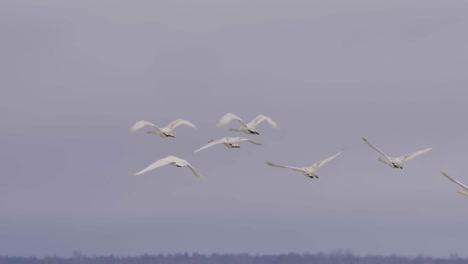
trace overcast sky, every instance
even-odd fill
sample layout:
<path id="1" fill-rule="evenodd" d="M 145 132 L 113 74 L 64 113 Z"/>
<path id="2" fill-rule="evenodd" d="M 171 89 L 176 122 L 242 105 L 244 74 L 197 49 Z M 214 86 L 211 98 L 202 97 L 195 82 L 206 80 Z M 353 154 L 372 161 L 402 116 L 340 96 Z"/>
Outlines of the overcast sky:
<path id="1" fill-rule="evenodd" d="M 445 256 L 455 252 L 468 257 L 468 198 L 455 193 L 460 188 L 439 174 L 441 168 L 457 179 L 468 184 L 466 165 L 468 97 L 468 4 L 464 1 L 403 0 L 393 1 L 275 1 L 265 0 L 207 1 L 113 1 L 5 0 L 0 2 L 0 168 L 0 255 L 71 255 L 73 251 L 99 255 L 128 255 L 185 252 L 216 253 L 245 253 L 329 252 L 335 249 L 349 249 L 358 254 L 388 254 Z M 239 125 L 233 122 L 220 130 L 215 126 L 220 117 L 227 112 L 234 112 L 247 121 L 259 114 L 271 116 L 281 127 L 280 131 L 261 123 L 258 136 L 226 131 Z M 165 139 L 143 133 L 129 134 L 129 128 L 142 118 L 164 127 L 176 118 L 184 118 L 194 123 L 197 129 L 181 126 L 175 130 L 176 138 Z M 403 170 L 392 169 L 378 162 L 379 155 L 360 139 L 364 136 L 392 157 L 429 147 L 433 150 L 406 163 Z M 203 180 L 196 179 L 188 169 L 166 166 L 137 177 L 128 176 L 167 155 L 175 155 L 187 160 L 205 176 Z M 300 167 L 310 165 L 339 151 L 345 152 L 319 170 L 319 179 L 311 180 L 296 172 L 267 166 L 265 161 Z M 228 149 L 221 145 L 196 153 L 192 153 L 210 139 L 236 135 L 249 137 L 266 145 L 242 144 L 240 149 Z"/>

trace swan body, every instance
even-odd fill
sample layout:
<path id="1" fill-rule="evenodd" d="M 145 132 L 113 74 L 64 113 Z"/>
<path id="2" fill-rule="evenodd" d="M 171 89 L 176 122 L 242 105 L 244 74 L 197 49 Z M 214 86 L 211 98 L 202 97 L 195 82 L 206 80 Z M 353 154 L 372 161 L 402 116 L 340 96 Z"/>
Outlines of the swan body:
<path id="1" fill-rule="evenodd" d="M 149 171 L 169 164 L 174 166 L 177 167 L 188 167 L 196 177 L 201 178 L 202 178 L 201 174 L 197 171 L 195 169 L 190 163 L 185 160 L 179 158 L 174 156 L 168 156 L 166 157 L 156 161 L 137 173 L 130 175 L 136 176 L 144 173 Z"/>
<path id="2" fill-rule="evenodd" d="M 362 140 L 365 142 L 372 148 L 381 154 L 386 159 L 382 159 L 380 158 L 377 160 L 393 168 L 398 168 L 403 169 L 403 168 L 402 164 L 407 161 L 413 158 L 429 151 L 433 149 L 432 148 L 428 148 L 414 152 L 406 154 L 402 156 L 398 157 L 390 157 L 388 156 L 379 149 L 371 144 L 367 139 L 363 137 Z"/>
<path id="3" fill-rule="evenodd" d="M 216 140 L 212 140 L 214 139 L 209 140 L 207 144 L 196 150 L 193 152 L 197 152 L 215 145 L 218 144 L 224 144 L 226 147 L 231 148 L 240 148 L 239 142 L 245 141 L 258 145 L 263 145 L 262 143 L 256 142 L 246 138 L 240 137 L 227 137 Z"/>
<path id="4" fill-rule="evenodd" d="M 218 128 L 222 127 L 228 123 L 232 120 L 237 120 L 240 124 L 240 128 L 236 129 L 234 128 L 230 128 L 229 131 L 234 131 L 243 132 L 247 134 L 250 134 L 259 135 L 258 130 L 257 132 L 257 127 L 261 122 L 266 121 L 272 126 L 277 129 L 279 129 L 279 127 L 277 123 L 272 119 L 271 118 L 264 115 L 259 115 L 252 120 L 252 121 L 248 123 L 244 122 L 241 118 L 236 115 L 232 113 L 227 113 L 220 119 L 217 125 Z"/>
<path id="5" fill-rule="evenodd" d="M 446 173 L 444 171 L 440 171 L 440 173 L 451 181 L 457 184 L 463 188 L 463 190 L 458 190 L 457 193 L 467 196 L 468 196 L 468 186 L 452 178 Z"/>
<path id="6" fill-rule="evenodd" d="M 339 152 L 332 156 L 315 163 L 309 167 L 300 167 L 302 168 L 297 167 L 289 166 L 278 165 L 271 162 L 265 162 L 269 165 L 273 167 L 286 168 L 299 172 L 308 177 L 312 179 L 314 178 L 318 178 L 317 169 L 319 168 L 329 161 L 333 159 L 342 153 L 343 152 Z"/>
<path id="7" fill-rule="evenodd" d="M 186 120 L 182 119 L 177 119 L 165 127 L 160 128 L 158 127 L 154 124 L 148 121 L 144 120 L 137 121 L 132 127 L 130 130 L 130 133 L 133 133 L 141 129 L 146 126 L 150 126 L 154 128 L 156 130 L 149 130 L 145 133 L 150 134 L 154 134 L 159 136 L 163 138 L 171 137 L 173 138 L 175 137 L 172 131 L 177 127 L 180 125 L 186 125 L 195 128 L 194 124 Z"/>

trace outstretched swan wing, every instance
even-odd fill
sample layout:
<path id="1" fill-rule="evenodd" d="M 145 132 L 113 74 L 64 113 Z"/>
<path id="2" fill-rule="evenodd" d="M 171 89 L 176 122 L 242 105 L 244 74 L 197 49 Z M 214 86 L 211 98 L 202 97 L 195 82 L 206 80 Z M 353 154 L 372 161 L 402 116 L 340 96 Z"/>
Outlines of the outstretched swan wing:
<path id="1" fill-rule="evenodd" d="M 135 123 L 130 130 L 130 133 L 133 133 L 139 130 L 145 126 L 151 126 L 157 129 L 159 129 L 156 125 L 148 121 L 144 120 L 140 120 Z"/>
<path id="2" fill-rule="evenodd" d="M 301 172 L 305 171 L 301 168 L 289 166 L 284 166 L 275 164 L 267 161 L 266 163 L 270 166 L 274 167 L 285 168 L 291 169 L 295 171 Z"/>
<path id="3" fill-rule="evenodd" d="M 190 164 L 188 162 L 187 166 L 197 178 L 201 178 L 199 179 L 203 178 L 201 174 Z"/>
<path id="4" fill-rule="evenodd" d="M 225 125 L 230 122 L 230 121 L 234 119 L 238 121 L 243 125 L 246 125 L 244 121 L 239 117 L 236 115 L 232 113 L 227 113 L 221 118 L 217 124 L 218 129 L 219 128 Z"/>
<path id="5" fill-rule="evenodd" d="M 178 158 L 173 156 L 169 156 L 167 157 L 166 157 L 156 161 L 148 166 L 142 170 L 134 174 L 131 175 L 136 176 L 144 173 L 162 166 L 164 166 L 178 160 Z"/>
<path id="6" fill-rule="evenodd" d="M 263 143 L 257 142 L 246 138 L 240 137 L 236 137 L 235 139 L 237 142 L 246 141 L 256 145 L 263 145 Z"/>
<path id="7" fill-rule="evenodd" d="M 466 191 L 462 191 L 460 192 L 465 192 L 461 194 L 467 195 L 468 195 L 468 192 L 467 191 L 468 191 L 468 187 L 462 183 L 450 177 L 446 172 L 442 171 L 440 171 L 440 173 L 451 181 L 457 184 L 466 190 Z"/>
<path id="8" fill-rule="evenodd" d="M 431 148 L 428 148 L 414 152 L 406 154 L 400 157 L 401 160 L 403 161 L 407 161 L 413 158 L 429 151 L 433 149 Z"/>
<path id="9" fill-rule="evenodd" d="M 365 142 L 372 148 L 378 152 L 388 160 L 391 162 L 392 162 L 391 158 L 384 153 L 379 149 L 371 144 L 370 143 L 366 138 L 362 137 L 362 140 Z"/>
<path id="10" fill-rule="evenodd" d="M 271 118 L 264 115 L 258 115 L 255 119 L 250 122 L 249 125 L 251 125 L 255 127 L 259 124 L 264 121 L 266 121 L 272 126 L 277 129 L 279 129 L 279 127 L 277 123 L 272 119 Z"/>
<path id="11" fill-rule="evenodd" d="M 214 140 L 210 140 L 209 143 L 194 151 L 195 152 L 197 152 L 210 147 L 217 144 L 224 143 L 224 139 L 225 141 L 224 137 L 223 139 Z"/>
<path id="12" fill-rule="evenodd" d="M 313 168 L 314 166 L 317 170 L 319 168 L 329 161 L 333 159 L 342 153 L 343 152 L 340 152 L 336 153 L 336 154 L 332 156 L 322 160 L 312 165 Z"/>
<path id="13" fill-rule="evenodd" d="M 196 128 L 194 124 L 186 120 L 182 119 L 176 119 L 176 120 L 169 124 L 168 126 L 171 130 L 176 128 L 177 126 L 182 125 L 186 125 L 191 127 Z"/>

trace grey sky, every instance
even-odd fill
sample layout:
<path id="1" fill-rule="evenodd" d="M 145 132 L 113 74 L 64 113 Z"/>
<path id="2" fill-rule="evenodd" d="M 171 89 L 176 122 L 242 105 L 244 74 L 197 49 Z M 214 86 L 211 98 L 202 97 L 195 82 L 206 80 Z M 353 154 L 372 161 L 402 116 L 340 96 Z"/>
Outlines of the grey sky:
<path id="1" fill-rule="evenodd" d="M 0 255 L 68 255 L 76 249 L 88 254 L 126 254 L 185 252 L 230 252 L 269 253 L 330 251 L 339 248 L 348 248 L 359 254 L 389 254 L 445 256 L 453 252 L 468 257 L 468 199 L 455 193 L 458 187 L 437 173 L 441 169 L 463 182 L 468 183 L 466 160 L 468 60 L 468 3 L 460 1 L 83 1 L 0 1 L 0 89 L 0 164 L 2 169 L 0 189 Z M 209 139 L 238 134 L 214 127 L 220 116 L 231 111 L 248 120 L 261 113 L 271 116 L 282 126 L 280 132 L 262 124 L 259 136 L 253 137 L 265 146 L 245 144 L 239 149 L 232 150 L 219 146 L 194 154 Z M 164 126 L 176 118 L 185 118 L 198 125 L 196 130 L 186 127 L 177 128 L 175 139 L 164 139 L 139 133 L 130 136 L 129 129 L 137 120 L 145 119 Z M 432 151 L 407 163 L 403 170 L 393 170 L 377 162 L 378 154 L 360 140 L 363 135 L 388 154 L 394 156 L 432 146 Z M 166 155 L 175 155 L 188 160 L 206 177 L 201 182 L 187 170 L 168 166 L 137 177 L 127 175 Z M 319 170 L 320 179 L 312 180 L 291 171 L 265 166 L 265 160 L 295 166 L 305 166 L 340 151 L 344 153 Z"/>

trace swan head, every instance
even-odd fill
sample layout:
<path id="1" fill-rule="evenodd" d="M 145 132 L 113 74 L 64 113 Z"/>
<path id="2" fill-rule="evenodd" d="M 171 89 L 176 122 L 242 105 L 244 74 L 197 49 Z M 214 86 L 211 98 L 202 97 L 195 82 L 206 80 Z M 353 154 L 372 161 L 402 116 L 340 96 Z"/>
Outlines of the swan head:
<path id="1" fill-rule="evenodd" d="M 230 143 L 229 146 L 231 148 L 240 148 L 240 145 L 235 143 Z"/>
<path id="2" fill-rule="evenodd" d="M 315 170 L 310 169 L 306 168 L 304 172 L 304 175 L 310 178 L 318 178 L 318 176 Z"/>
<path id="3" fill-rule="evenodd" d="M 172 133 L 168 132 L 165 132 L 163 133 L 164 137 L 170 137 L 175 138 L 175 137 Z"/>
<path id="4" fill-rule="evenodd" d="M 248 129 L 248 131 L 250 134 L 259 135 L 259 134 L 256 130 L 250 129 Z"/>
<path id="5" fill-rule="evenodd" d="M 390 164 L 393 168 L 395 168 L 403 169 L 401 162 L 397 162 L 395 161 Z"/>

